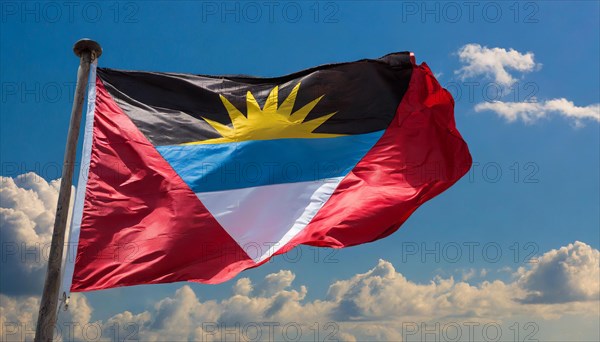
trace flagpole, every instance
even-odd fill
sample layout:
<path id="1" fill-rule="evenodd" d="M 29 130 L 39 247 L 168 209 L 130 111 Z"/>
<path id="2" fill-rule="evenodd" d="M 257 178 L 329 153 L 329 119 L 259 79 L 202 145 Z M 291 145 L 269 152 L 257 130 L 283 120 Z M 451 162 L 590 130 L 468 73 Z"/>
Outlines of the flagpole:
<path id="1" fill-rule="evenodd" d="M 84 99 L 89 77 L 90 64 L 103 53 L 101 47 L 96 41 L 88 39 L 82 39 L 77 41 L 73 48 L 74 54 L 80 58 L 75 91 L 64 157 L 61 181 L 52 238 L 44 287 L 39 310 L 36 328 L 35 341 L 40 342 L 52 341 L 57 317 L 57 309 L 59 292 L 66 226 L 70 200 L 73 174 Z"/>

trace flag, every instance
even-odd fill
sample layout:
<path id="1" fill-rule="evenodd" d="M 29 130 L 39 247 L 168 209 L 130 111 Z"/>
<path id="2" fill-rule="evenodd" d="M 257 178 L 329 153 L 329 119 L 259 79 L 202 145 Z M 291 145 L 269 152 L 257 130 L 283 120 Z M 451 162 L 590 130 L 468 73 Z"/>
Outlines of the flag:
<path id="1" fill-rule="evenodd" d="M 426 64 L 416 65 L 410 53 L 392 53 L 381 58 L 319 66 L 281 77 L 213 76 L 155 72 L 127 71 L 93 67 L 89 91 L 82 163 L 71 232 L 76 252 L 75 263 L 66 267 L 71 291 L 78 292 L 132 285 L 188 281 L 216 284 L 230 279 L 245 269 L 255 267 L 301 244 L 337 248 L 371 242 L 393 233 L 419 206 L 459 180 L 472 165 L 468 148 L 455 126 L 452 96 L 439 85 Z"/>

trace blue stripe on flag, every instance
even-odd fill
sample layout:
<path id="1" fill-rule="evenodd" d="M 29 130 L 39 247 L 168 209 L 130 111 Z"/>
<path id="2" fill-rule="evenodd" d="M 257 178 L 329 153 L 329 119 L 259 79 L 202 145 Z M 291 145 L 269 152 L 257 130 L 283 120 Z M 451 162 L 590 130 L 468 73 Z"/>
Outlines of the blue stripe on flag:
<path id="1" fill-rule="evenodd" d="M 158 146 L 157 149 L 195 193 L 245 188 L 266 185 L 319 180 L 347 175 L 380 138 L 384 131 L 373 132 L 373 133 L 326 138 L 298 139 L 254 140 L 235 143 Z"/>

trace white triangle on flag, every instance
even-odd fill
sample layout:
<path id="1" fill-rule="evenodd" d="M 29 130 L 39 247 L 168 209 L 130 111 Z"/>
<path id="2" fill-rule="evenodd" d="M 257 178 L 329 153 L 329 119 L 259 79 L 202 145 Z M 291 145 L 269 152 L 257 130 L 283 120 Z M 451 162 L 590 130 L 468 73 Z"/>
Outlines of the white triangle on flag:
<path id="1" fill-rule="evenodd" d="M 196 193 L 199 199 L 219 223 L 238 244 L 257 264 L 271 256 L 304 229 L 330 197 L 344 177 L 337 177 L 312 181 L 269 185 L 230 190 Z"/>

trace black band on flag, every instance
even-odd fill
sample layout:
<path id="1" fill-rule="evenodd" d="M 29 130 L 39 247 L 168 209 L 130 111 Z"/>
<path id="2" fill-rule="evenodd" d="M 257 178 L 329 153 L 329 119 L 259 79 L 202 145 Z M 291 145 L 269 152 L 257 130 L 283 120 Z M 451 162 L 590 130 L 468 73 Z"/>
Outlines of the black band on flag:
<path id="1" fill-rule="evenodd" d="M 239 76 L 212 76 L 151 72 L 124 71 L 98 67 L 98 75 L 115 101 L 146 137 L 156 146 L 172 145 L 217 138 L 221 136 L 204 118 L 226 125 L 231 125 L 231 119 L 220 97 L 221 94 L 246 116 L 246 93 L 251 92 L 262 108 L 273 87 L 279 86 L 279 106 L 297 84 L 301 83 L 293 108 L 294 112 L 319 97 L 324 96 L 303 121 L 308 121 L 335 112 L 333 116 L 315 129 L 313 133 L 344 134 L 361 134 L 384 130 L 390 123 L 400 102 L 408 87 L 413 67 L 407 52 L 389 54 L 379 59 L 367 59 L 354 62 L 324 65 L 280 77 L 266 78 Z"/>

